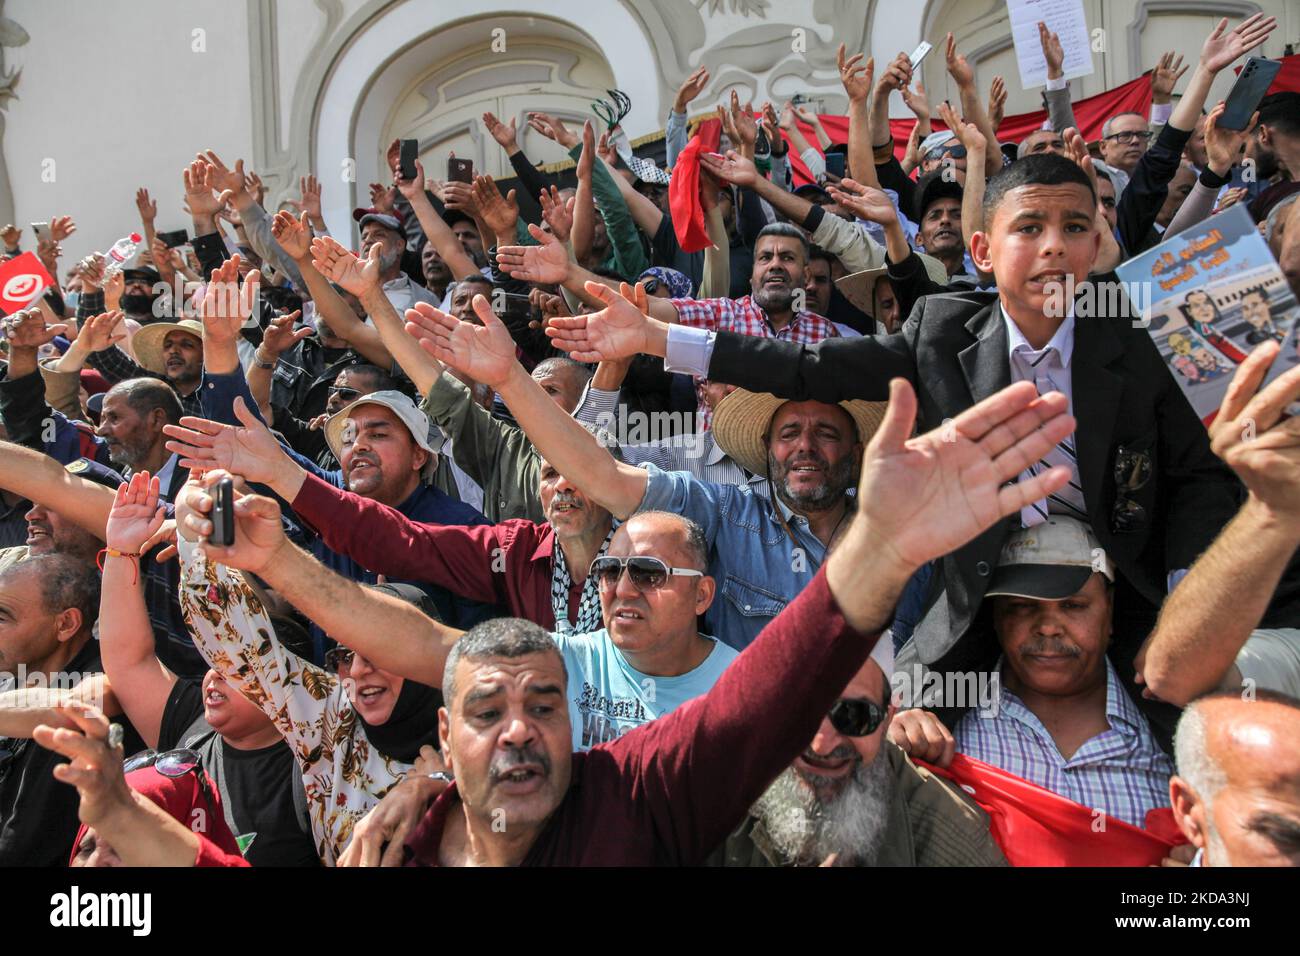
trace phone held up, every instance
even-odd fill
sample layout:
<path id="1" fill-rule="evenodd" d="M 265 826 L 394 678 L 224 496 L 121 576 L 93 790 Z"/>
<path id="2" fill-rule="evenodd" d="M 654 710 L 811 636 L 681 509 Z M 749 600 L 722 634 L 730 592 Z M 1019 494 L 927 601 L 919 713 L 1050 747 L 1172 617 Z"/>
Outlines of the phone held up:
<path id="1" fill-rule="evenodd" d="M 215 547 L 229 547 L 235 543 L 235 526 L 233 482 L 229 477 L 219 481 L 215 488 L 214 501 L 211 514 L 212 530 L 208 542 Z"/>

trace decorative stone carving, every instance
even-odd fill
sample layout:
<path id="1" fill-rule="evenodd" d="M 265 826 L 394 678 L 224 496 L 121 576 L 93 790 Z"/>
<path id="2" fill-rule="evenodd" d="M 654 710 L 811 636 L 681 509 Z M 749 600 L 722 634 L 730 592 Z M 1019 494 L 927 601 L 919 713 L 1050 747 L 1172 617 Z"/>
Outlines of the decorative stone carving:
<path id="1" fill-rule="evenodd" d="M 14 216 L 13 195 L 2 147 L 5 127 L 4 112 L 9 102 L 16 97 L 16 87 L 22 70 L 6 71 L 4 64 L 4 48 L 23 46 L 29 41 L 30 37 L 26 30 L 13 20 L 3 16 L 3 0 L 0 0 L 0 223 L 12 222 Z"/>

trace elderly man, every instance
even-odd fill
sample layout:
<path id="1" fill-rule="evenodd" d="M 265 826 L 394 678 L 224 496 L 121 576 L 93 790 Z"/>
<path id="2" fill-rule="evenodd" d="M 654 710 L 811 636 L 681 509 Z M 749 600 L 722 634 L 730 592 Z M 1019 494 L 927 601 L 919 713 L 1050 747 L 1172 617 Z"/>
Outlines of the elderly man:
<path id="1" fill-rule="evenodd" d="M 406 240 L 399 214 L 381 212 L 372 208 L 358 208 L 353 210 L 353 218 L 358 222 L 361 233 L 361 258 L 368 258 L 372 246 L 379 245 L 381 250 L 379 257 L 380 283 L 385 296 L 395 309 L 401 311 L 411 307 L 417 302 L 437 304 L 441 301 L 428 290 L 414 282 L 402 270 L 401 266 Z"/>
<path id="2" fill-rule="evenodd" d="M 424 814 L 430 780 L 405 782 L 386 798 L 424 815 L 406 846 L 415 865 L 687 865 L 701 862 L 718 846 L 777 774 L 802 752 L 850 679 L 862 667 L 908 579 L 921 564 L 969 539 L 978 529 L 1066 480 L 1063 468 L 1011 486 L 1005 483 L 1018 467 L 1011 459 L 1044 451 L 1072 428 L 1059 395 L 1035 398 L 1029 385 L 1014 385 L 955 419 L 947 436 L 935 431 L 910 440 L 917 405 L 910 385 L 894 382 L 889 414 L 864 456 L 858 508 L 824 571 L 736 661 L 704 697 L 588 753 L 574 755 L 564 701 L 569 677 L 557 648 L 546 633 L 528 622 L 498 619 L 461 637 L 446 660 L 439 733 L 444 757 L 456 780 Z M 367 836 L 374 848 L 408 829 L 410 812 L 391 813 Z"/>
<path id="3" fill-rule="evenodd" d="M 1170 799 L 1178 825 L 1197 850 L 1192 865 L 1221 867 L 1238 866 L 1300 866 L 1300 701 L 1284 695 L 1262 692 L 1247 700 L 1239 694 L 1218 694 L 1195 701 L 1183 711 L 1174 741 L 1179 773 L 1169 783 Z"/>
<path id="4" fill-rule="evenodd" d="M 1138 162 L 1147 150 L 1152 134 L 1148 128 L 1148 121 L 1145 115 L 1134 112 L 1124 112 L 1111 117 L 1103 124 L 1101 144 L 1102 159 L 1109 165 L 1131 175 Z"/>
<path id="5" fill-rule="evenodd" d="M 851 514 L 857 461 L 883 415 L 883 403 L 782 402 L 772 396 L 736 391 L 720 402 L 714 426 L 718 445 L 745 470 L 767 477 L 774 491 L 771 500 L 742 487 L 705 483 L 684 472 L 665 472 L 650 464 L 639 468 L 618 463 L 587 437 L 582 427 L 542 398 L 539 387 L 516 361 L 511 336 L 480 296 L 474 304 L 482 325 L 461 322 L 436 310 L 409 312 L 410 327 L 437 358 L 492 386 L 511 408 L 536 448 L 583 492 L 620 519 L 643 510 L 663 510 L 686 515 L 703 526 L 710 549 L 710 572 L 722 583 L 722 600 L 709 612 L 707 625 L 721 640 L 739 650 L 751 643 L 762 629 L 814 577 L 832 540 Z"/>
<path id="6" fill-rule="evenodd" d="M 1173 768 L 1106 655 L 1110 636 L 1115 571 L 1086 523 L 1055 514 L 1041 524 L 1014 532 L 1008 539 L 985 598 L 992 601 L 993 625 L 1002 654 L 997 666 L 1001 687 L 995 706 L 967 712 L 954 729 L 957 751 L 1001 768 L 1081 804 L 1142 828 L 1148 811 L 1169 805 L 1166 783 Z"/>
<path id="7" fill-rule="evenodd" d="M 988 816 L 956 786 L 917 766 L 887 736 L 895 711 L 890 692 L 893 663 L 893 643 L 882 640 L 830 709 L 810 743 L 752 807 L 749 816 L 710 860 L 727 866 L 818 865 L 832 858 L 837 865 L 909 866 L 1002 866 L 1007 862 L 990 835 Z"/>

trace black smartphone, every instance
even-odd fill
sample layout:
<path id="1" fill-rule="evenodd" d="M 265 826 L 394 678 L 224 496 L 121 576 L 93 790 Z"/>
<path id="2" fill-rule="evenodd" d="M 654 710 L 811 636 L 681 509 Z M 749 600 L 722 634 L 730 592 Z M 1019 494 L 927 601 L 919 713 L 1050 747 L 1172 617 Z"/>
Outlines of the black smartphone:
<path id="1" fill-rule="evenodd" d="M 825 155 L 826 168 L 827 172 L 841 179 L 844 178 L 846 170 L 846 157 L 844 153 L 840 152 L 827 152 Z"/>
<path id="2" fill-rule="evenodd" d="M 177 248 L 184 245 L 189 242 L 188 232 L 184 229 L 179 229 L 173 231 L 157 233 L 158 238 L 163 241 L 166 246 L 170 248 Z"/>
<path id="3" fill-rule="evenodd" d="M 409 181 L 415 180 L 417 173 L 415 162 L 417 157 L 418 141 L 414 139 L 402 139 L 400 143 L 399 169 L 402 180 Z"/>
<path id="4" fill-rule="evenodd" d="M 1244 130 L 1282 67 L 1281 61 L 1251 56 L 1243 67 L 1225 101 L 1225 110 L 1216 123 L 1219 128 L 1238 130 Z"/>
<path id="5" fill-rule="evenodd" d="M 528 319 L 532 317 L 533 306 L 529 296 L 515 293 L 509 293 L 499 289 L 495 289 L 491 299 L 494 313 L 504 321 L 508 318 L 520 320 Z"/>
<path id="6" fill-rule="evenodd" d="M 213 508 L 211 512 L 212 530 L 208 541 L 215 547 L 228 547 L 234 544 L 235 536 L 235 527 L 233 481 L 227 477 L 216 484 Z"/>
<path id="7" fill-rule="evenodd" d="M 452 157 L 448 161 L 448 181 L 471 184 L 473 180 L 473 165 L 471 160 Z"/>

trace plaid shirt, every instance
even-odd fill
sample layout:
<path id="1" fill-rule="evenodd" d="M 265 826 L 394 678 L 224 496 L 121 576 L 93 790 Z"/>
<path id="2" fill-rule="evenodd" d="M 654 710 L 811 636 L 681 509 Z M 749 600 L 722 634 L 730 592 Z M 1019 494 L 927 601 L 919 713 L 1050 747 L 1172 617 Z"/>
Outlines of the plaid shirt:
<path id="1" fill-rule="evenodd" d="M 1123 687 L 1108 659 L 1106 712 L 1109 728 L 1086 741 L 1068 760 L 1062 756 L 1051 734 L 1020 698 L 1002 686 L 996 711 L 971 710 L 959 721 L 955 733 L 957 751 L 1003 769 L 1087 807 L 1103 810 L 1106 814 L 1142 828 L 1148 811 L 1169 806 L 1169 779 L 1175 768 L 1156 742 L 1146 722 Z"/>
<path id="2" fill-rule="evenodd" d="M 787 325 L 778 330 L 774 329 L 765 311 L 754 302 L 750 295 L 739 299 L 720 298 L 703 300 L 689 299 L 671 299 L 678 312 L 678 323 L 684 326 L 778 339 L 802 345 L 811 345 L 840 334 L 834 325 L 823 317 L 805 310 L 797 313 Z M 700 379 L 697 383 L 698 415 L 701 430 L 708 428 L 711 422 L 711 411 L 703 402 Z"/>

